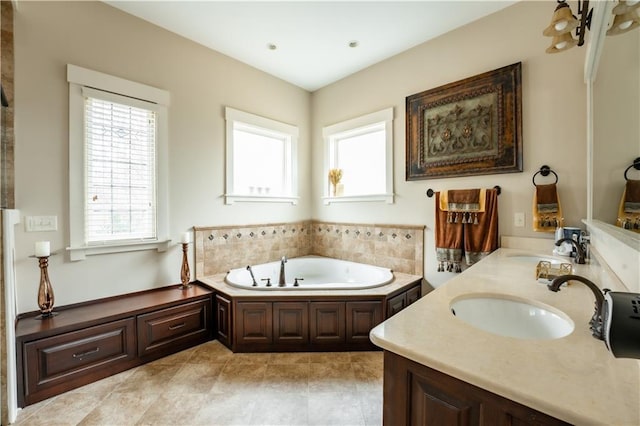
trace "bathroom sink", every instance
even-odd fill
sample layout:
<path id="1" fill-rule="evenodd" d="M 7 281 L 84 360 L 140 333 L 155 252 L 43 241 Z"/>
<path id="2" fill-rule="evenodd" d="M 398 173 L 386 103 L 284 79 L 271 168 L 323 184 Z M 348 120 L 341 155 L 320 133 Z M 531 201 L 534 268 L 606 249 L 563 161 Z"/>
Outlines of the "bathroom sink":
<path id="1" fill-rule="evenodd" d="M 574 323 L 567 315 L 556 309 L 530 300 L 495 294 L 477 294 L 459 297 L 452 302 L 450 306 L 452 313 L 459 319 L 475 327 L 491 333 L 503 336 L 525 339 L 557 339 L 566 336 L 574 330 Z"/>

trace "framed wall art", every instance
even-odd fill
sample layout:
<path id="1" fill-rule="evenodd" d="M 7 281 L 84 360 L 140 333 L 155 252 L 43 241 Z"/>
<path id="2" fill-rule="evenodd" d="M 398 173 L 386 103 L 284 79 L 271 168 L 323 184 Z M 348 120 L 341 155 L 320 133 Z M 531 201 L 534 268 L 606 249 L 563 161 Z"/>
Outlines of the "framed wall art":
<path id="1" fill-rule="evenodd" d="M 462 176 L 522 172 L 521 62 L 406 97 L 406 181 Z"/>

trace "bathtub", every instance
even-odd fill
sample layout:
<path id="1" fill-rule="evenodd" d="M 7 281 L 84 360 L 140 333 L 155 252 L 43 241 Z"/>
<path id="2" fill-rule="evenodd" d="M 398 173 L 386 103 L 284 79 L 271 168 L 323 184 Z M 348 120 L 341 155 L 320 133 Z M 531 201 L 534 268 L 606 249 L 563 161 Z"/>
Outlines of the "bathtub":
<path id="1" fill-rule="evenodd" d="M 253 290 L 273 291 L 292 290 L 362 289 L 378 287 L 390 283 L 394 278 L 393 273 L 390 269 L 348 261 L 316 256 L 306 256 L 289 259 L 285 265 L 286 286 L 282 287 L 278 286 L 280 270 L 280 261 L 273 262 L 257 265 L 251 265 L 257 284 L 255 286 L 246 266 L 229 271 L 224 279 L 226 283 L 235 287 Z M 299 286 L 294 286 L 294 278 L 303 279 L 298 281 Z M 266 278 L 270 279 L 271 287 L 266 286 Z"/>

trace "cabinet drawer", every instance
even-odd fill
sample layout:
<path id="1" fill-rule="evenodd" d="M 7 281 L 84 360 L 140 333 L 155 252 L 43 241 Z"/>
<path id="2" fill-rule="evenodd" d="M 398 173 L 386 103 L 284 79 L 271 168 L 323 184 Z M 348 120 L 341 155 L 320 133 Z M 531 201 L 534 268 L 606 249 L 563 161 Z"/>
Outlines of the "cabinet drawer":
<path id="1" fill-rule="evenodd" d="M 406 305 L 408 306 L 415 302 L 421 298 L 421 285 L 412 288 L 406 291 Z"/>
<path id="2" fill-rule="evenodd" d="M 137 316 L 138 342 L 138 356 L 142 357 L 158 351 L 171 349 L 172 353 L 181 345 L 192 344 L 200 340 L 204 341 L 208 339 L 210 332 L 210 309 L 211 304 L 210 299 L 206 299 L 141 315 Z"/>
<path id="3" fill-rule="evenodd" d="M 73 332 L 66 333 L 24 344 L 24 364 L 30 367 L 24 370 L 25 395 L 27 400 L 39 400 L 49 396 L 46 390 L 62 386 L 66 390 L 79 386 L 106 376 L 117 370 L 122 370 L 117 365 L 126 365 L 127 361 L 135 360 L 135 325 L 133 317 Z M 34 396 L 41 392 L 45 393 L 43 397 Z"/>

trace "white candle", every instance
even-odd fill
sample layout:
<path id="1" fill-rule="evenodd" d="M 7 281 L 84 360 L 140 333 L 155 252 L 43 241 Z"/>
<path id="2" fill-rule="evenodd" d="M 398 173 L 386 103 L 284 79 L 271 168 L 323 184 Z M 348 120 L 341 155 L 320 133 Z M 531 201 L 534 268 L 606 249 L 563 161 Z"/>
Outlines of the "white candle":
<path id="1" fill-rule="evenodd" d="M 41 241 L 35 243 L 35 256 L 38 257 L 49 257 L 50 255 L 50 242 L 48 241 Z"/>
<path id="2" fill-rule="evenodd" d="M 182 234 L 181 242 L 184 244 L 184 243 L 188 243 L 187 244 L 191 242 L 191 234 L 190 232 L 186 232 Z"/>

